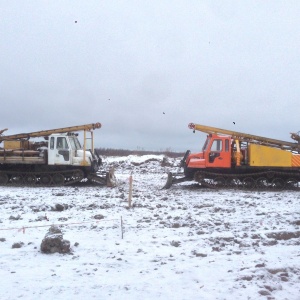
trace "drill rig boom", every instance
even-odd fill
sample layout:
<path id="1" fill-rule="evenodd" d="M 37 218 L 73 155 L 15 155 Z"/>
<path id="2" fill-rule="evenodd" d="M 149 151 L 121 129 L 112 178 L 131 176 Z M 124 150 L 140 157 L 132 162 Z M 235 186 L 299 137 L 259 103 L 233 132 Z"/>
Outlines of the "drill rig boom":
<path id="1" fill-rule="evenodd" d="M 239 132 L 222 129 L 198 124 L 191 123 L 187 126 L 191 129 L 203 132 L 210 134 L 215 134 L 228 135 L 232 137 L 233 139 L 238 140 L 244 142 L 250 142 L 252 143 L 264 145 L 272 147 L 277 147 L 283 149 L 295 151 L 299 151 L 300 153 L 300 147 L 299 143 L 294 143 L 265 137 Z M 297 140 L 297 135 L 299 140 L 299 135 L 292 133 L 291 133 L 291 137 L 296 140 Z"/>
<path id="2" fill-rule="evenodd" d="M 0 143 L 3 141 L 21 140 L 22 139 L 27 140 L 31 138 L 38 137 L 44 137 L 57 133 L 63 133 L 81 131 L 88 131 L 96 129 L 101 128 L 101 123 L 97 122 L 98 123 L 95 123 L 83 125 L 53 129 L 34 132 L 17 134 L 4 136 L 0 136 Z M 0 131 L 0 134 L 2 134 L 6 129 Z"/>

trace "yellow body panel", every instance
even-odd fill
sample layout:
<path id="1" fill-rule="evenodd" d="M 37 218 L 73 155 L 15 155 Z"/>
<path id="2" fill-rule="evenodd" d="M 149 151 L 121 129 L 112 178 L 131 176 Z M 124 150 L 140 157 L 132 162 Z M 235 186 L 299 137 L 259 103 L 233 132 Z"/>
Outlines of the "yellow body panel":
<path id="1" fill-rule="evenodd" d="M 29 144 L 29 142 L 27 141 L 4 141 L 4 149 L 23 149 L 23 148 L 27 149 Z"/>
<path id="2" fill-rule="evenodd" d="M 248 150 L 249 148 L 249 165 L 252 166 L 257 166 L 280 167 L 292 167 L 292 157 L 293 157 L 292 153 L 288 151 L 261 145 L 254 144 L 250 144 Z"/>

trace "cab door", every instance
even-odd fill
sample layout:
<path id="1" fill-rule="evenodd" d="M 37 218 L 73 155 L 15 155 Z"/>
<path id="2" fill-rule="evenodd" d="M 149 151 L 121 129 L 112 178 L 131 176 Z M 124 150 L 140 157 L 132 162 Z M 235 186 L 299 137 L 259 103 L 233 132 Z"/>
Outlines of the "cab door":
<path id="1" fill-rule="evenodd" d="M 216 137 L 211 139 L 211 142 L 206 152 L 206 167 L 225 168 L 229 168 L 231 167 L 231 163 L 230 138 L 228 137 Z"/>
<path id="2" fill-rule="evenodd" d="M 71 151 L 70 146 L 66 137 L 65 136 L 61 136 L 53 137 L 53 135 L 50 139 L 50 143 L 48 153 L 48 163 L 51 165 L 70 165 L 71 163 Z"/>

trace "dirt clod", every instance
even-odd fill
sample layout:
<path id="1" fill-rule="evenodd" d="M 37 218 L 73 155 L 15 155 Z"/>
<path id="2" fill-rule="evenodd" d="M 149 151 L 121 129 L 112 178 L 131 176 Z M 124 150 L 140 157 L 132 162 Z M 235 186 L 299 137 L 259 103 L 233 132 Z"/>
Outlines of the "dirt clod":
<path id="1" fill-rule="evenodd" d="M 59 228 L 55 226 L 51 226 L 48 231 L 40 246 L 41 252 L 46 253 L 56 253 L 54 252 L 63 253 L 69 253 L 70 251 L 70 243 L 68 240 L 64 240 L 62 232 Z"/>

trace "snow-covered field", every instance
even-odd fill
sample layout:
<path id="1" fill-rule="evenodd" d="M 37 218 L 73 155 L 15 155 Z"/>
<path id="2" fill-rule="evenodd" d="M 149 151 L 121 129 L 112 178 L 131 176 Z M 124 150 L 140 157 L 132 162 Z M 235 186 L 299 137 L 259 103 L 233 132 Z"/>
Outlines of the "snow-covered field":
<path id="1" fill-rule="evenodd" d="M 108 158 L 109 162 L 115 164 L 118 186 L 114 188 L 92 186 L 33 188 L 0 187 L 0 276 L 1 280 L 0 299 L 210 299 L 300 299 L 300 193 L 295 191 L 269 191 L 213 190 L 202 188 L 192 183 L 177 185 L 168 190 L 160 190 L 166 179 L 165 171 L 174 170 L 172 166 L 161 166 L 162 156 Z M 51 224 L 60 224 L 65 238 L 71 242 L 71 254 L 45 254 L 40 251 L 41 243 Z M 132 172 L 133 179 L 133 195 L 132 208 L 128 209 L 129 176 Z M 176 160 L 170 160 L 172 165 L 176 165 Z"/>

